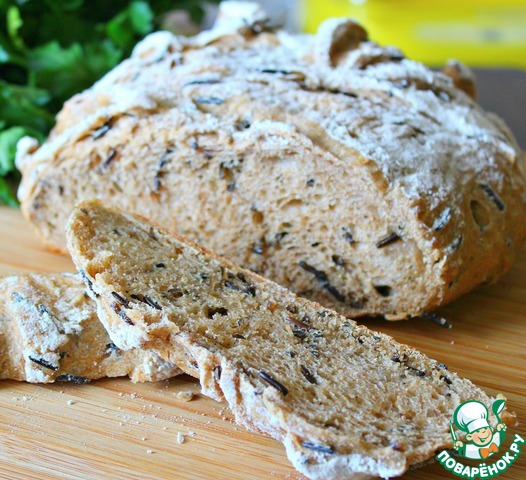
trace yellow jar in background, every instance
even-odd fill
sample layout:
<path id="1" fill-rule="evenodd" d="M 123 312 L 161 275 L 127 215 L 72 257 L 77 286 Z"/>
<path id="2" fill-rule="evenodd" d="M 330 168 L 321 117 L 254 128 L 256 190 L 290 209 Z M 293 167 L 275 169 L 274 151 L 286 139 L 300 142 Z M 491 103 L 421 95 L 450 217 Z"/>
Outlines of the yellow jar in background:
<path id="1" fill-rule="evenodd" d="M 351 17 L 360 22 L 368 31 L 371 39 L 381 44 L 397 46 L 409 57 L 431 65 L 441 66 L 447 59 L 456 58 L 471 66 L 526 67 L 526 0 L 390 0 L 302 0 L 303 29 L 308 32 L 315 32 L 322 21 L 330 17 Z"/>

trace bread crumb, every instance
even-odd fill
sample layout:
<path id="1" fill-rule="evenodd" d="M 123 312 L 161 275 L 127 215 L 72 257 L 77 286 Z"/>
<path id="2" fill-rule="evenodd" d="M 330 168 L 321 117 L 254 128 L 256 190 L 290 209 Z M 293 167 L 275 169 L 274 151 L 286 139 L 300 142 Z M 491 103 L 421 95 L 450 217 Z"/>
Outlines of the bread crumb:
<path id="1" fill-rule="evenodd" d="M 175 394 L 176 398 L 183 401 L 188 402 L 192 400 L 194 396 L 194 393 L 191 391 L 180 391 Z"/>
<path id="2" fill-rule="evenodd" d="M 451 340 L 450 344 L 453 345 L 455 344 L 455 340 Z"/>
<path id="3" fill-rule="evenodd" d="M 147 449 L 147 454 L 152 454 L 155 452 L 153 450 L 149 449 L 148 451 Z"/>
<path id="4" fill-rule="evenodd" d="M 185 439 L 184 435 L 180 432 L 178 432 L 177 435 L 177 440 L 176 438 L 177 443 L 181 444 L 184 443 Z"/>
<path id="5" fill-rule="evenodd" d="M 70 399 L 70 400 L 67 401 L 68 406 L 69 405 L 73 405 L 75 402 L 75 401 Z"/>

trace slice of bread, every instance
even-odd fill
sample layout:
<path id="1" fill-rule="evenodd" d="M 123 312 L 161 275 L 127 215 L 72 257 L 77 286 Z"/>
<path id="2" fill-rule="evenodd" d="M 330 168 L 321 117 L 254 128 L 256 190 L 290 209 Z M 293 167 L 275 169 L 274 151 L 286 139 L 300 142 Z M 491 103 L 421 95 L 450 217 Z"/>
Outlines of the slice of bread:
<path id="1" fill-rule="evenodd" d="M 470 382 L 447 370 L 446 366 L 383 334 L 374 332 L 312 302 L 298 297 L 283 287 L 239 267 L 192 242 L 166 233 L 139 217 L 110 210 L 95 202 L 79 204 L 71 216 L 67 231 L 70 252 L 100 308 L 99 313 L 113 340 L 123 349 L 138 347 L 158 352 L 164 358 L 175 363 L 185 372 L 200 379 L 203 393 L 217 400 L 225 398 L 239 423 L 282 440 L 295 467 L 311 478 L 327 479 L 342 478 L 390 477 L 400 475 L 410 467 L 430 459 L 438 450 L 452 447 L 448 422 L 459 402 L 476 399 L 490 406 L 491 398 Z M 511 423 L 513 415 L 503 417 Z"/>
<path id="2" fill-rule="evenodd" d="M 83 383 L 103 377 L 130 376 L 133 381 L 159 381 L 176 375 L 181 372 L 174 364 L 166 361 L 153 351 L 130 350 L 122 351 L 111 340 L 97 317 L 95 304 L 85 293 L 86 288 L 80 276 L 68 274 L 28 274 L 0 279 L 0 379 L 10 379 L 38 383 L 50 383 L 56 381 Z"/>

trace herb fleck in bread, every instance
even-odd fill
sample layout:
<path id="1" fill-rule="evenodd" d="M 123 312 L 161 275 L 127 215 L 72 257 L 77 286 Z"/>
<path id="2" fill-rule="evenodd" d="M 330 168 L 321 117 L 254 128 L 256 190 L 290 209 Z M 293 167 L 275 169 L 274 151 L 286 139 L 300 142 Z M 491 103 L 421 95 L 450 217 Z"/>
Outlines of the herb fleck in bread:
<path id="1" fill-rule="evenodd" d="M 467 72 L 451 66 L 446 70 L 454 79 L 405 58 L 398 49 L 373 44 L 363 29 L 350 20 L 334 19 L 324 22 L 316 35 L 298 35 L 269 31 L 257 5 L 226 2 L 215 28 L 190 39 L 163 32 L 155 33 L 139 44 L 131 57 L 88 90 L 67 102 L 48 141 L 41 146 L 26 137 L 19 145 L 17 163 L 24 175 L 19 194 L 23 212 L 50 246 L 65 251 L 64 228 L 71 209 L 80 200 L 99 198 L 106 204 L 137 213 L 197 241 L 241 265 L 348 316 L 381 314 L 390 319 L 419 315 L 448 302 L 482 283 L 493 282 L 509 268 L 526 234 L 526 195 L 521 153 L 509 130 L 499 118 L 482 110 L 455 82 L 473 95 Z"/>
<path id="2" fill-rule="evenodd" d="M 432 457 L 437 450 L 451 447 L 449 420 L 456 406 L 467 399 L 477 399 L 489 406 L 492 400 L 468 380 L 460 378 L 441 364 L 383 334 L 374 332 L 312 302 L 298 297 L 283 287 L 239 267 L 192 242 L 166 233 L 139 217 L 110 210 L 97 203 L 84 203 L 74 210 L 68 225 L 68 243 L 74 262 L 83 273 L 92 294 L 99 305 L 99 315 L 114 341 L 123 349 L 138 348 L 155 351 L 187 373 L 200 379 L 203 393 L 217 400 L 226 399 L 238 422 L 282 440 L 295 467 L 311 478 L 328 479 L 342 478 L 393 477 Z M 508 414 L 505 421 L 511 422 L 514 417 Z"/>
<path id="3" fill-rule="evenodd" d="M 157 381 L 177 375 L 181 371 L 172 364 L 162 359 L 154 351 L 121 350 L 111 341 L 96 314 L 96 305 L 85 293 L 86 287 L 79 275 L 59 275 L 29 274 L 0 278 L 0 379 L 11 379 L 37 383 L 59 381 L 81 383 L 104 377 L 130 376 L 133 381 Z"/>

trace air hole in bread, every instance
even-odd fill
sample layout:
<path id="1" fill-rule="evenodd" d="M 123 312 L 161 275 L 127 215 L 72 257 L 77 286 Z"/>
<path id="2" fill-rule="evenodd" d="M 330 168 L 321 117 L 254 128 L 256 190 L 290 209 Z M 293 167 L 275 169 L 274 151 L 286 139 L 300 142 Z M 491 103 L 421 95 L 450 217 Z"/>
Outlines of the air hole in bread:
<path id="1" fill-rule="evenodd" d="M 392 289 L 390 286 L 384 285 L 374 285 L 374 289 L 383 297 L 388 297 L 392 295 Z"/>
<path id="2" fill-rule="evenodd" d="M 207 307 L 206 312 L 207 317 L 210 319 L 215 315 L 225 316 L 228 315 L 228 309 L 227 309 L 223 307 Z"/>
<path id="3" fill-rule="evenodd" d="M 483 230 L 489 225 L 490 221 L 490 216 L 488 210 L 482 204 L 475 200 L 472 200 L 470 205 L 473 218 L 477 225 Z"/>
<path id="4" fill-rule="evenodd" d="M 260 224 L 262 223 L 264 219 L 264 215 L 260 212 L 256 210 L 253 210 L 252 213 L 252 222 L 255 224 Z"/>
<path id="5" fill-rule="evenodd" d="M 281 207 L 283 211 L 291 208 L 300 207 L 305 203 L 300 199 L 293 199 L 286 203 Z"/>
<path id="6" fill-rule="evenodd" d="M 219 178 L 229 182 L 233 180 L 233 174 L 232 170 L 224 165 L 224 163 L 221 163 L 219 169 Z"/>

